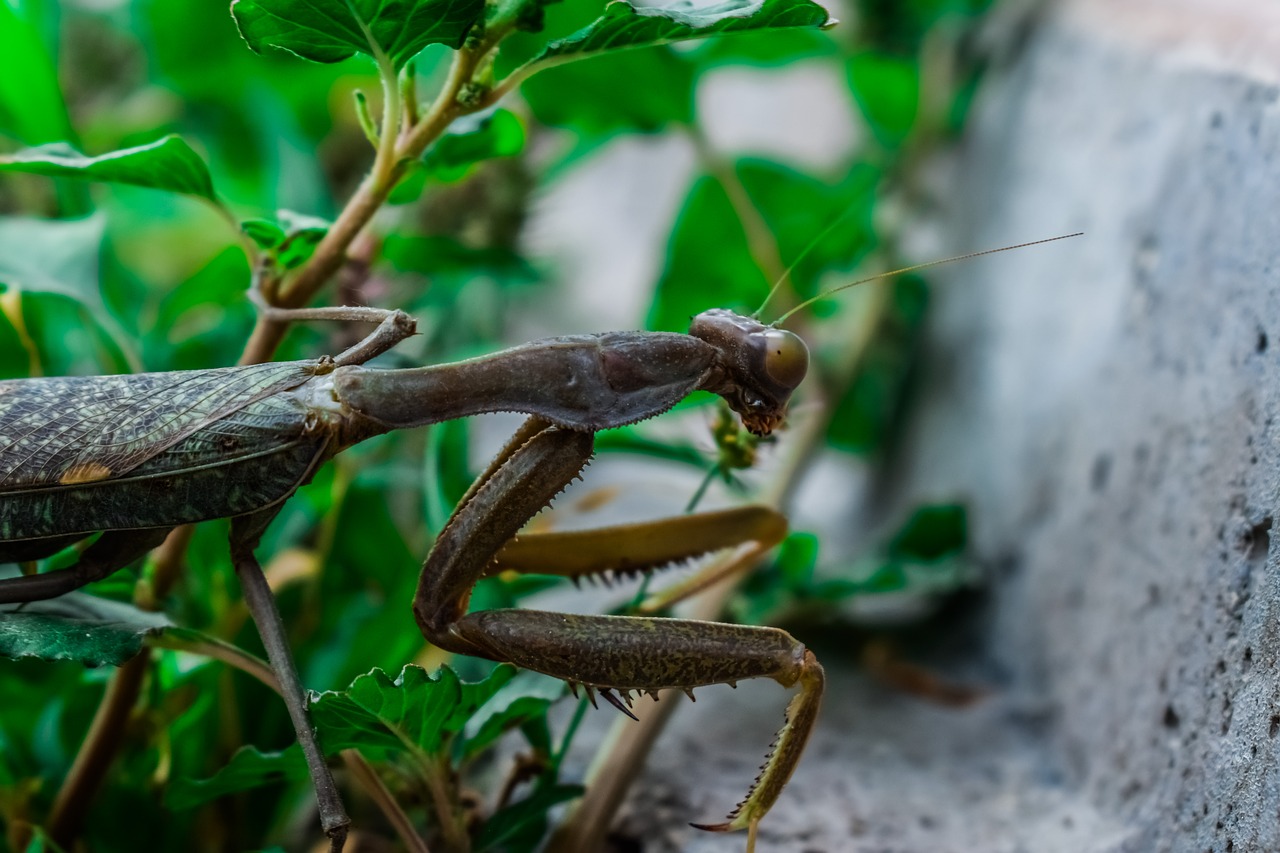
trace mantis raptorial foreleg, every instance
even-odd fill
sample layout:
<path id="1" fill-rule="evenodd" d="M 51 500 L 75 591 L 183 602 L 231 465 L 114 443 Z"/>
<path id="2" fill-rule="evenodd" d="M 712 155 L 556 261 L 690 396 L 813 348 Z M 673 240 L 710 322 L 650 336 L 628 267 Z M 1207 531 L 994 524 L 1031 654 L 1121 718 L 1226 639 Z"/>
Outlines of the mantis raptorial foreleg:
<path id="1" fill-rule="evenodd" d="M 701 686 L 764 676 L 801 691 L 788 707 L 787 720 L 762 771 L 747 796 L 724 823 L 701 828 L 727 830 L 751 827 L 771 807 L 798 761 L 818 708 L 823 687 L 823 670 L 809 650 L 779 629 L 647 617 L 575 615 L 525 610 L 497 610 L 466 613 L 471 590 L 523 524 L 576 476 L 591 457 L 592 433 L 556 427 L 536 417 L 527 422 L 470 491 L 440 535 L 423 568 L 413 609 L 426 637 L 446 650 L 509 662 L 584 686 L 625 711 L 631 691 L 650 692 L 671 688 L 688 691 Z M 680 558 L 735 544 L 740 540 L 720 541 L 715 536 L 686 544 L 666 536 L 667 544 L 656 547 Z M 576 567 L 561 573 L 576 576 L 587 573 Z M 627 556 L 620 553 L 614 563 L 627 567 Z"/>

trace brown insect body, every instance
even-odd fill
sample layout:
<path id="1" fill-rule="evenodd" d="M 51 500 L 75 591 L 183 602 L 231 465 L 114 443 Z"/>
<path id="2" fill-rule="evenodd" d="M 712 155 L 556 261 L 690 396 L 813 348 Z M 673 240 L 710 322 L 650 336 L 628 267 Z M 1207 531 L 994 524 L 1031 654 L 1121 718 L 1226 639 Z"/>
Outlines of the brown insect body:
<path id="1" fill-rule="evenodd" d="M 210 370 L 107 377 L 36 379 L 0 383 L 0 562 L 38 559 L 102 530 L 74 567 L 0 581 L 0 603 L 25 602 L 58 596 L 128 565 L 181 523 L 232 517 L 232 557 L 268 649 L 315 780 L 326 830 L 339 846 L 348 822 L 310 727 L 279 619 L 252 551 L 281 504 L 332 455 L 378 433 L 492 411 L 521 411 L 531 416 L 462 501 L 426 559 L 413 609 L 425 637 L 445 649 L 519 664 L 596 690 L 622 708 L 630 692 L 693 687 L 764 676 L 801 689 L 759 780 L 727 822 L 710 829 L 752 828 L 770 807 L 797 763 L 822 692 L 821 668 L 799 642 L 775 629 L 640 617 L 583 617 L 515 610 L 467 613 L 471 589 L 500 556 L 537 562 L 512 568 L 578 577 L 619 570 L 642 571 L 754 539 L 762 550 L 780 539 L 786 523 L 770 510 L 750 508 L 709 517 L 708 533 L 667 537 L 660 522 L 601 538 L 612 544 L 588 561 L 547 569 L 544 558 L 503 546 L 589 462 L 595 432 L 656 416 L 698 388 L 721 394 L 755 432 L 775 429 L 808 364 L 808 353 L 798 336 L 725 311 L 712 311 L 695 318 L 690 334 L 619 332 L 542 340 L 464 362 L 397 370 L 367 368 L 362 363 L 413 332 L 412 320 L 394 311 L 371 337 L 336 358 Z M 617 548 L 626 541 L 644 541 L 651 552 L 639 560 Z"/>

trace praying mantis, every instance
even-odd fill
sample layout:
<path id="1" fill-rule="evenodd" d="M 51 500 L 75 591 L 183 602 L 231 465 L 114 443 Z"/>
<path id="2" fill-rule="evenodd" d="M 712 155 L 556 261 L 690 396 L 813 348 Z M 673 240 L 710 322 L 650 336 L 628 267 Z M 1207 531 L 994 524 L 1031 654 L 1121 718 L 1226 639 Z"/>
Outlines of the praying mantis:
<path id="1" fill-rule="evenodd" d="M 231 557 L 280 686 L 316 790 L 321 822 L 334 850 L 341 851 L 350 823 L 309 721 L 304 693 L 275 603 L 253 550 L 284 502 L 336 453 L 380 434 L 498 410 L 529 416 L 459 503 L 425 560 L 412 606 L 423 637 L 446 651 L 511 663 L 565 680 L 627 712 L 631 695 L 766 677 L 797 691 L 758 778 L 726 820 L 701 829 L 754 831 L 794 772 L 816 720 L 824 687 L 823 669 L 810 649 L 780 629 L 642 616 L 589 616 L 516 609 L 467 612 L 471 590 L 482 577 L 506 569 L 583 578 L 610 571 L 634 574 L 751 540 L 767 549 L 785 533 L 785 521 L 768 509 L 753 507 L 618 528 L 597 541 L 614 541 L 617 553 L 583 559 L 571 533 L 516 537 L 523 525 L 582 471 L 592 454 L 595 433 L 661 415 L 696 389 L 717 393 L 758 436 L 777 430 L 809 364 L 808 348 L 795 333 L 719 308 L 694 316 L 688 333 L 617 332 L 546 339 L 461 362 L 406 369 L 373 369 L 365 364 L 415 333 L 415 321 L 402 312 L 355 308 L 280 309 L 264 304 L 256 288 L 260 310 L 277 318 L 376 321 L 375 331 L 335 357 L 197 371 L 0 381 L 0 563 L 37 561 L 100 532 L 72 567 L 0 580 L 0 605 L 54 598 L 109 575 L 140 558 L 180 524 L 229 517 Z M 954 258 L 879 275 L 849 285 L 944 262 Z"/>

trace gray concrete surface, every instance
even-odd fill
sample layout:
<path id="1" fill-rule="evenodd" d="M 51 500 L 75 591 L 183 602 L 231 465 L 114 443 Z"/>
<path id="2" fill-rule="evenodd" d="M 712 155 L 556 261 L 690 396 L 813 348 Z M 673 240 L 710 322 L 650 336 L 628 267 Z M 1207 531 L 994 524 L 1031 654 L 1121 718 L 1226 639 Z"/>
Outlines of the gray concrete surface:
<path id="1" fill-rule="evenodd" d="M 971 504 L 976 554 L 992 578 L 985 599 L 942 631 L 935 660 L 944 672 L 992 686 L 988 699 L 964 711 L 939 709 L 880 686 L 851 667 L 831 671 L 831 695 L 810 753 L 761 838 L 770 853 L 976 851 L 1175 851 L 1225 853 L 1280 850 L 1280 567 L 1271 534 L 1280 501 L 1276 418 L 1280 407 L 1280 12 L 1272 3 L 1070 1 L 1052 5 L 1024 43 L 993 69 L 963 146 L 933 177 L 944 207 L 931 226 L 957 251 L 1084 229 L 1086 238 L 954 267 L 940 281 L 924 380 L 910 434 L 881 495 L 885 517 L 921 498 L 964 496 Z M 738 796 L 781 712 L 781 690 L 759 686 L 703 691 L 696 706 L 681 712 L 644 772 L 621 827 L 645 851 L 738 851 L 743 839 L 684 830 L 684 821 L 714 818 Z"/>

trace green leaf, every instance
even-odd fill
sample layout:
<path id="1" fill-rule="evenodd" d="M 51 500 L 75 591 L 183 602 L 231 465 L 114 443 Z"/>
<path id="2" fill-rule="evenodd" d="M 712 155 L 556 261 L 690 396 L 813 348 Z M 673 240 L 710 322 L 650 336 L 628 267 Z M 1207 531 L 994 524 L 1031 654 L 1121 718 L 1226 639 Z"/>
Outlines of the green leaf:
<path id="1" fill-rule="evenodd" d="M 19 302 L 22 321 L 40 356 L 44 372 L 117 372 L 137 365 L 131 340 L 107 309 L 101 295 L 99 261 L 102 250 L 106 220 L 101 213 L 80 219 L 54 220 L 20 217 L 0 217 L 0 291 L 10 289 L 23 292 Z"/>
<path id="2" fill-rule="evenodd" d="M 386 55 L 398 70 L 429 44 L 443 44 L 455 49 L 460 48 L 472 28 L 484 15 L 484 0 L 404 0 L 397 2 L 382 0 L 234 0 L 231 11 L 241 35 L 253 51 L 263 54 L 268 47 L 286 51 L 308 60 L 326 63 L 338 62 L 359 53 L 375 58 L 379 52 Z"/>
<path id="3" fill-rule="evenodd" d="M 283 269 L 293 269 L 305 263 L 314 253 L 315 249 L 327 233 L 331 223 L 323 219 L 282 209 L 277 212 L 277 221 L 259 218 L 242 221 L 240 225 L 242 231 L 260 247 L 272 254 Z"/>
<path id="4" fill-rule="evenodd" d="M 743 34 L 730 39 L 711 39 L 696 48 L 690 56 L 703 69 L 734 64 L 744 64 L 757 67 L 776 67 L 804 58 L 835 55 L 840 52 L 840 44 L 826 33 L 813 30 L 794 29 L 783 31 L 765 31 Z"/>
<path id="5" fill-rule="evenodd" d="M 65 143 L 51 143 L 0 157 L 0 171 L 17 171 L 55 177 L 76 178 L 132 185 L 196 196 L 218 204 L 211 177 L 204 160 L 178 135 L 169 135 L 149 144 L 116 151 L 94 157 L 86 156 Z"/>
<path id="6" fill-rule="evenodd" d="M 770 161 L 751 159 L 736 163 L 735 171 L 755 210 L 763 218 L 784 262 L 796 264 L 789 277 L 802 295 L 810 294 L 824 270 L 849 267 L 873 246 L 871 218 L 879 172 L 869 166 L 855 164 L 840 182 L 821 181 Z M 684 332 L 690 317 L 713 306 L 748 312 L 757 310 L 770 288 L 750 248 L 739 215 L 718 179 L 707 176 L 697 179 L 679 214 L 671 237 L 666 266 L 657 285 L 647 324 L 652 328 Z M 842 224 L 823 236 L 833 221 Z M 808 253 L 797 263 L 796 258 L 808 248 Z"/>
<path id="7" fill-rule="evenodd" d="M 521 32 L 534 33 L 541 32 L 545 25 L 545 6 L 562 2 L 562 0 L 495 0 L 487 5 L 486 28 L 494 27 L 503 28 L 510 26 Z"/>
<path id="8" fill-rule="evenodd" d="M 527 261 L 510 250 L 498 248 L 471 248 L 450 237 L 438 235 L 427 236 L 396 233 L 387 236 L 383 248 L 383 256 L 395 269 L 406 272 L 415 272 L 430 276 L 457 274 L 473 277 L 480 274 L 488 274 L 515 281 L 529 282 L 537 279 L 537 273 Z"/>
<path id="9" fill-rule="evenodd" d="M 501 809 L 485 822 L 475 842 L 476 853 L 491 850 L 508 841 L 535 822 L 545 820 L 547 811 L 559 804 L 580 797 L 585 790 L 581 785 L 553 785 L 538 791 L 525 799 Z"/>
<path id="10" fill-rule="evenodd" d="M 466 117 L 455 122 L 448 133 L 441 137 L 426 153 L 422 159 L 421 167 L 429 177 L 442 182 L 454 182 L 464 177 L 473 165 L 484 160 L 517 155 L 524 149 L 525 131 L 520 119 L 508 110 L 500 109 L 478 118 Z"/>
<path id="11" fill-rule="evenodd" d="M 810 533 L 792 532 L 783 542 L 779 549 L 775 562 L 786 584 L 795 589 L 800 589 L 811 581 L 819 552 L 818 538 Z"/>
<path id="12" fill-rule="evenodd" d="M 277 248 L 284 240 L 286 235 L 283 229 L 273 221 L 264 219 L 251 219 L 240 222 L 241 229 L 258 247 L 269 250 Z"/>
<path id="13" fill-rule="evenodd" d="M 408 749 L 432 756 L 440 754 L 471 715 L 513 677 L 516 671 L 512 666 L 500 666 L 481 682 L 463 683 L 451 668 L 443 665 L 433 677 L 420 667 L 408 664 L 394 681 L 379 668 L 356 678 L 344 692 L 330 691 L 313 696 L 311 712 L 326 752 L 330 753 L 347 748 L 359 748 L 380 755 L 397 755 Z"/>
<path id="14" fill-rule="evenodd" d="M 690 61 L 669 48 L 662 47 L 651 50 L 622 52 L 600 56 L 589 63 L 573 63 L 548 69 L 525 80 L 520 90 L 539 121 L 550 126 L 569 128 L 586 135 L 602 135 L 618 132 L 657 132 L 672 124 L 690 124 L 694 121 L 696 68 Z"/>
<path id="15" fill-rule="evenodd" d="M 808 0 L 727 0 L 710 6 L 696 7 L 690 2 L 678 2 L 665 7 L 634 6 L 627 0 L 617 0 L 607 6 L 599 19 L 571 36 L 549 43 L 529 64 L 580 58 L 590 55 L 632 48 L 653 46 L 726 33 L 798 27 L 827 27 L 835 24 L 824 8 Z"/>
<path id="16" fill-rule="evenodd" d="M 0 130 L 10 134 L 26 144 L 35 145 L 73 137 L 74 133 L 59 86 L 56 66 L 37 28 L 29 17 L 37 13 L 31 5 L 26 6 L 26 16 L 10 3 L 0 3 L 0 54 L 5 64 L 5 73 L 0 74 Z"/>
<path id="17" fill-rule="evenodd" d="M 657 285 L 646 324 L 651 329 L 683 332 L 687 330 L 690 317 L 713 307 L 753 311 L 768 292 L 769 284 L 753 259 L 741 224 L 722 185 L 714 178 L 704 175 L 695 181 L 676 220 L 668 245 L 666 266 Z"/>
<path id="18" fill-rule="evenodd" d="M 563 681 L 539 673 L 522 671 L 502 687 L 469 718 L 464 729 L 463 760 L 474 757 L 504 733 L 546 713 L 551 704 L 565 694 L 566 686 Z"/>
<path id="19" fill-rule="evenodd" d="M 226 795 L 276 783 L 301 781 L 308 777 L 308 770 L 300 748 L 296 744 L 280 752 L 263 752 L 251 745 L 239 748 L 224 767 L 208 779 L 193 779 L 177 776 L 171 780 L 165 793 L 164 802 L 167 807 L 174 810 L 186 810 Z"/>
<path id="20" fill-rule="evenodd" d="M 866 51 L 850 58 L 847 65 L 849 85 L 856 102 L 873 134 L 880 143 L 890 149 L 901 145 L 909 135 L 914 125 L 919 105 L 920 69 L 914 57 L 904 57 L 884 52 Z"/>
<path id="21" fill-rule="evenodd" d="M 169 623 L 164 615 L 143 611 L 133 606 L 80 593 L 72 593 L 55 599 L 23 605 L 21 611 L 10 608 L 0 610 L 0 656 L 13 659 L 34 658 L 48 661 L 59 660 L 79 661 L 87 666 L 118 666 L 138 654 L 145 637 L 163 630 Z"/>
<path id="22" fill-rule="evenodd" d="M 964 550 L 967 544 L 967 514 L 965 506 L 960 504 L 923 505 L 915 510 L 907 521 L 892 538 L 888 547 L 888 553 L 892 558 L 920 562 L 931 562 L 956 555 Z"/>
<path id="23" fill-rule="evenodd" d="M 102 301 L 99 289 L 99 256 L 102 248 L 106 219 L 101 213 L 74 220 L 52 220 L 24 217 L 0 217 L 0 282 L 25 291 L 36 291 L 64 294 L 95 310 L 101 309 Z"/>

